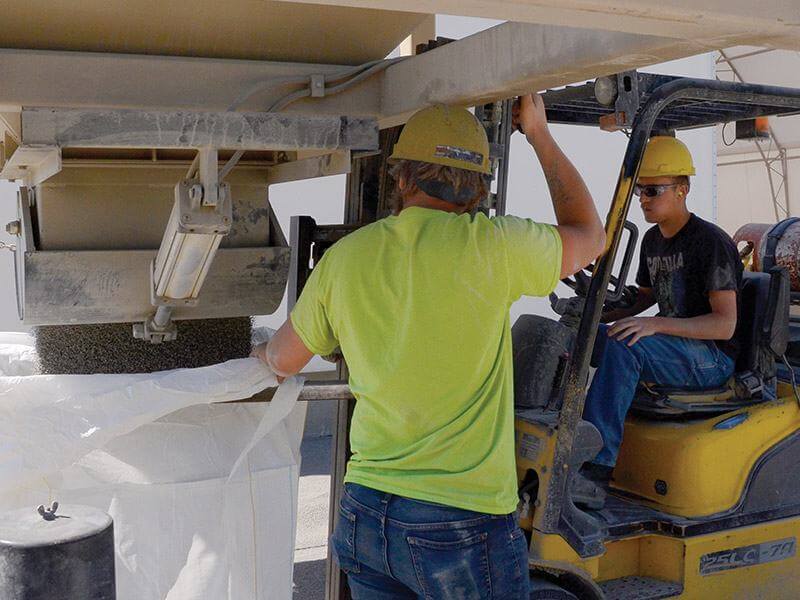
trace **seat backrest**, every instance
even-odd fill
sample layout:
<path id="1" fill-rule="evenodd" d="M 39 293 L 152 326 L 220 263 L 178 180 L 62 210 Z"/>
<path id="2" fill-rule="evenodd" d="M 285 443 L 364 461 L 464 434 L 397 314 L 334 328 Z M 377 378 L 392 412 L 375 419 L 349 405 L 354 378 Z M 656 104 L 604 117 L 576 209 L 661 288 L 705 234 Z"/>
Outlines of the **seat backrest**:
<path id="1" fill-rule="evenodd" d="M 770 273 L 754 272 L 744 272 L 742 286 L 740 293 L 740 306 L 736 334 L 739 347 L 739 354 L 736 366 L 736 372 L 752 371 L 766 378 L 774 376 L 774 355 L 782 355 L 788 342 L 789 282 L 788 275 L 784 269 L 773 269 Z"/>
<path id="2" fill-rule="evenodd" d="M 758 343 L 762 322 L 762 317 L 767 307 L 770 283 L 770 277 L 767 273 L 753 272 L 744 272 L 740 296 L 740 304 L 736 331 L 735 335 L 740 349 L 736 366 L 736 372 L 755 371 L 758 366 Z"/>

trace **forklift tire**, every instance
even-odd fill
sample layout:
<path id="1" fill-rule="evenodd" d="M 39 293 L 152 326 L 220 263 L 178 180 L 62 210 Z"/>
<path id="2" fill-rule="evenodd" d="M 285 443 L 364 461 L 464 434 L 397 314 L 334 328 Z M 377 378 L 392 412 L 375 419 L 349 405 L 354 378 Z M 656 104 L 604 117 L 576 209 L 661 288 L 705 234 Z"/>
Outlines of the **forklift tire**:
<path id="1" fill-rule="evenodd" d="M 531 585 L 530 600 L 578 600 L 578 596 L 554 583 L 540 577 L 531 576 Z"/>

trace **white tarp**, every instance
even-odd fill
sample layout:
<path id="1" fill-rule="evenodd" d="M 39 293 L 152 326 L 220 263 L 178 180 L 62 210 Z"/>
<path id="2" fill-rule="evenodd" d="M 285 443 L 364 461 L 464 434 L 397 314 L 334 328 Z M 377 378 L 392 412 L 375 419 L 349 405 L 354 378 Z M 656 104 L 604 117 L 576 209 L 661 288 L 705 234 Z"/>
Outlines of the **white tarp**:
<path id="1" fill-rule="evenodd" d="M 273 373 L 256 359 L 232 360 L 220 365 L 140 375 L 89 375 L 31 376 L 32 346 L 21 336 L 0 335 L 0 374 L 12 375 L 0 377 L 0 511 L 54 501 L 91 505 L 106 511 L 114 518 L 118 598 L 122 600 L 208 600 L 289 599 L 292 592 L 292 571 L 300 445 L 305 414 L 305 403 L 296 403 L 303 381 L 292 377 L 281 385 L 271 403 L 216 404 L 246 398 L 277 383 Z"/>
<path id="2" fill-rule="evenodd" d="M 37 372 L 36 359 L 36 353 L 32 339 L 28 334 L 22 333 L 7 332 L 5 333 L 0 333 L 0 376 L 19 376 L 32 375 Z"/>

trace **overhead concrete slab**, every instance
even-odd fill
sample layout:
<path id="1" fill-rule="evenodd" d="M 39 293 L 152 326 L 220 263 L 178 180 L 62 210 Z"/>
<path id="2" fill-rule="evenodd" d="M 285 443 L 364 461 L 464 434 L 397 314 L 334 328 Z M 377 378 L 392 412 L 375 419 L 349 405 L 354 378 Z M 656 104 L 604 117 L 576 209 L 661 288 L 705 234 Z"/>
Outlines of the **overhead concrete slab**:
<path id="1" fill-rule="evenodd" d="M 800 4 L 790 0 L 765 0 L 758 2 L 743 0 L 709 0 L 702 2 L 690 0 L 407 0 L 294 0 L 325 6 L 333 5 L 357 8 L 379 8 L 387 10 L 480 17 L 513 21 L 606 30 L 686 39 L 720 48 L 731 46 L 738 43 L 755 43 L 774 47 L 800 49 Z"/>
<path id="2" fill-rule="evenodd" d="M 392 11 L 336 6 L 319 6 L 260 0 L 94 0 L 27 0 L 23 2 L 5 2 L 0 13 L 0 48 L 13 48 L 249 59 L 280 61 L 327 63 L 352 65 L 383 58 L 416 28 L 427 16 L 406 10 Z"/>
<path id="3" fill-rule="evenodd" d="M 708 50 L 703 45 L 659 37 L 517 23 L 505 23 L 389 67 L 382 79 L 381 111 L 380 118 L 387 122 L 403 119 L 409 112 L 434 103 L 472 105 L 558 86 L 702 53 Z"/>

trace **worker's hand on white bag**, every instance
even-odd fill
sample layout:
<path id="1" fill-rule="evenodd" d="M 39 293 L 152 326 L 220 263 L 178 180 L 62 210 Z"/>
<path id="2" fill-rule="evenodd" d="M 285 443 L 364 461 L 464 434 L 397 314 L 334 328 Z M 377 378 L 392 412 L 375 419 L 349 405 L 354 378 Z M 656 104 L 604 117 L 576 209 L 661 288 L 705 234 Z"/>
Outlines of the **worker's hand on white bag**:
<path id="1" fill-rule="evenodd" d="M 539 94 L 527 94 L 519 97 L 514 103 L 512 109 L 512 123 L 515 128 L 526 136 L 530 142 L 535 138 L 537 134 L 547 130 L 547 119 L 543 100 Z"/>
<path id="2" fill-rule="evenodd" d="M 264 342 L 255 346 L 251 352 L 250 357 L 259 359 L 265 366 L 274 372 L 274 370 L 270 367 L 267 356 L 267 350 L 268 342 Z M 284 382 L 286 378 L 276 374 L 276 377 L 279 384 Z"/>

